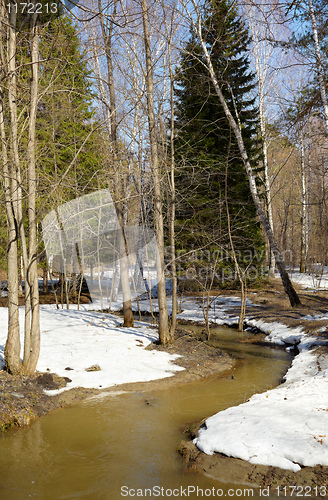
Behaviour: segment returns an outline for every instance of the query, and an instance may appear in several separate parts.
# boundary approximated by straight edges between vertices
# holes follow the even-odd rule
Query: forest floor
[[[57,408],[68,406],[95,394],[106,391],[106,389],[94,389],[76,388],[51,396],[47,395],[44,390],[58,389],[65,386],[69,379],[52,373],[37,373],[31,377],[11,375],[2,370],[0,374],[0,432],[14,426],[26,426],[34,419]],[[254,485],[260,487],[296,486],[313,488],[327,485],[328,467],[306,467],[296,473],[278,468],[251,464],[242,460],[230,458],[217,453],[212,456],[201,453],[190,440],[181,444],[180,451],[184,458],[187,470],[191,472],[198,471],[227,482],[235,482]],[[248,290],[248,297],[252,303],[247,309],[246,316],[268,322],[279,322],[291,327],[302,326],[307,332],[315,336],[320,328],[320,338],[328,338],[327,320],[313,319],[312,321],[301,319],[305,316],[328,315],[328,290],[309,291],[296,287],[303,305],[292,309],[280,283],[276,278],[261,290]],[[165,347],[152,344],[146,349],[164,350],[169,353],[183,355],[174,362],[184,367],[184,371],[177,372],[174,376],[148,382],[136,382],[115,386],[112,390],[145,390],[149,391],[168,388],[176,383],[184,383],[206,377],[225,375],[234,368],[234,360],[226,354],[203,343],[202,339],[185,329],[180,329],[178,324],[175,344]],[[225,290],[212,293],[224,296],[239,296],[238,290],[229,291]],[[234,315],[238,314],[238,307],[229,309],[229,314]],[[6,307],[5,300],[2,298],[0,306]],[[265,337],[260,335],[260,342],[265,342]],[[304,491],[300,496],[307,496]],[[194,429],[189,437],[193,437]],[[320,494],[313,494],[314,498]]]

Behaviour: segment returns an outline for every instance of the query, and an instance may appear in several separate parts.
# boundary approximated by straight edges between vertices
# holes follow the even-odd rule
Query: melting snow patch
[[[300,354],[294,358],[292,365],[285,377],[285,383],[277,388],[261,394],[254,395],[247,403],[222,411],[206,420],[206,427],[201,429],[194,442],[200,450],[208,454],[218,452],[258,464],[276,466],[296,472],[303,466],[328,465],[328,361],[322,356],[317,357],[311,348],[327,341],[306,335],[301,328],[290,328],[277,322],[268,324],[260,320],[250,320],[247,324],[258,328],[267,334],[270,341],[280,345],[297,344]]]
[[[180,356],[157,351],[149,351],[144,349],[152,342],[158,338],[157,331],[148,327],[145,323],[136,323],[136,328],[123,328],[121,319],[116,316],[103,314],[92,311],[71,309],[57,309],[51,305],[41,305],[40,310],[41,336],[41,347],[37,370],[44,372],[49,371],[71,379],[65,388],[55,391],[47,391],[47,394],[56,394],[75,387],[96,388],[104,388],[128,382],[147,381],[173,376],[175,372],[185,369],[172,363]],[[7,334],[7,308],[0,308],[0,360],[2,356]],[[20,324],[24,325],[24,308],[20,308]],[[100,370],[85,371],[90,367],[98,365]],[[23,345],[23,331],[21,340]]]

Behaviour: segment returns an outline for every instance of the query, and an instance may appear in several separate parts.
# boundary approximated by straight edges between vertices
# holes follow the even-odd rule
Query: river
[[[215,328],[216,345],[240,359],[234,374],[221,378],[212,377],[206,380],[176,386],[165,390],[150,392],[133,392],[94,398],[66,409],[57,410],[37,420],[28,428],[10,430],[0,436],[0,500],[25,500],[29,498],[44,500],[78,499],[91,500],[117,500],[123,498],[166,498],[170,497],[183,498],[195,488],[195,493],[190,494],[188,498],[201,498],[212,489],[235,492],[230,498],[241,498],[245,485],[224,484],[199,474],[185,473],[182,462],[176,451],[181,440],[186,438],[182,431],[183,427],[226,408],[243,402],[256,392],[261,392],[278,383],[291,361],[291,356],[283,350],[234,341],[242,336],[235,329]]]

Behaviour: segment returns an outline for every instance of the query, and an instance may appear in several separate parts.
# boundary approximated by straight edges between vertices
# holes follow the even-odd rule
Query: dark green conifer
[[[234,245],[241,260],[258,250],[262,251],[263,240],[249,188],[249,184],[236,140],[223,111],[206,68],[201,47],[192,33],[186,46],[177,75],[176,95],[177,99],[176,122],[177,132],[176,149],[177,165],[176,180],[178,205],[177,210],[177,231],[178,239],[186,250],[204,247],[208,249],[228,247],[227,222],[225,199],[225,177],[227,168],[227,190]],[[235,5],[230,0],[206,0],[203,15],[203,34],[211,54],[213,65],[227,103],[236,120],[241,124],[244,141],[254,169],[258,167],[259,158],[258,129],[258,114],[255,102],[255,77],[251,71],[247,50],[249,43],[248,32],[238,15]]]
[[[98,188],[94,174],[99,167],[99,134],[92,133],[84,145],[83,144],[95,125],[96,121],[95,112],[92,103],[93,96],[89,69],[83,54],[76,27],[68,17],[63,16],[52,21],[44,30],[40,45],[40,56],[43,61],[40,70],[40,97],[37,121],[37,131],[40,175],[49,180],[50,184],[55,180],[59,181],[82,145],[82,150],[74,162],[71,169],[59,185],[63,201],[64,201]],[[43,188],[47,189],[47,182],[43,182]]]

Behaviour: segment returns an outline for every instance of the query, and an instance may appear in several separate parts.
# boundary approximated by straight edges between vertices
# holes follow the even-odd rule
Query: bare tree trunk
[[[43,269],[43,292],[44,294],[48,294],[49,293],[48,278],[48,270],[46,266]]]
[[[116,259],[113,266],[112,288],[111,293],[111,297],[110,304],[112,301],[116,302],[117,300],[118,291],[120,278],[120,263],[119,259]]]
[[[162,207],[162,201],[160,181],[155,117],[154,110],[154,92],[151,47],[148,18],[148,9],[147,0],[141,0],[144,36],[144,41],[146,60],[146,78],[147,100],[147,105],[151,159],[151,168],[153,177],[154,195],[154,208],[155,230],[157,240],[158,250],[157,266],[158,282],[159,323],[159,339],[161,344],[166,344],[172,342],[172,337],[168,323],[168,313],[165,284],[164,261],[164,233]]]
[[[265,86],[270,86],[269,75],[268,74],[274,49],[273,46],[266,41],[268,37],[272,35],[272,30],[275,30],[275,26],[269,25],[270,14],[268,16],[268,9],[270,12],[273,6],[265,0],[260,0],[260,2],[254,3],[247,2],[242,5],[246,22],[249,27],[252,39],[252,46],[251,53],[256,71],[258,83],[258,91],[260,127],[263,147],[264,184],[265,188],[267,216],[273,232],[273,218],[271,198],[271,186],[268,165],[268,156],[267,152],[268,144],[265,115]],[[268,247],[269,276],[274,277],[275,261],[273,252],[269,244]]]
[[[18,131],[17,102],[17,87],[16,64],[16,57],[17,43],[16,28],[17,14],[14,9],[10,9],[9,24],[8,62],[7,63],[9,80],[8,83],[8,104],[10,120],[10,125],[9,129],[12,169],[12,175],[11,179],[12,189],[12,203],[15,220],[17,227],[17,237],[20,241],[23,261],[23,266],[25,277],[25,317],[24,328],[25,332],[29,332],[31,324],[31,303],[30,284],[27,277],[29,262],[25,231],[23,221],[22,198],[22,185],[19,146]]]
[[[170,256],[171,262],[172,284],[172,309],[171,326],[171,330],[170,335],[173,340],[174,336],[176,325],[178,306],[177,297],[177,275],[176,266],[175,243],[175,203],[176,205],[175,196],[175,185],[174,172],[175,168],[174,153],[174,136],[173,138],[174,129],[171,128],[171,169],[170,176],[171,198],[170,223]],[[171,122],[174,121],[174,117],[175,116],[171,117]],[[173,88],[173,81],[172,86]],[[172,113],[173,115],[173,108]]]
[[[307,197],[307,217],[306,246],[306,253],[305,251],[307,258],[306,266],[308,269],[309,251],[309,244],[311,228],[311,202],[312,204],[311,195],[311,157],[309,154],[308,166],[308,170]]]
[[[262,207],[260,199],[258,195],[255,179],[244,144],[241,131],[232,115],[226,102],[215,74],[210,55],[202,35],[201,18],[195,0],[191,0],[197,14],[197,20],[193,21],[193,26],[201,44],[209,74],[217,95],[230,125],[235,135],[241,156],[243,160],[249,182],[250,189],[255,207],[262,224],[275,258],[285,291],[288,296],[292,307],[300,305],[300,300],[291,282],[285,266],[284,259],[276,242],[268,219]]]
[[[113,11],[107,32],[104,21],[104,16],[100,14],[100,22],[105,46],[105,50],[108,72],[108,86],[110,97],[110,125],[111,143],[114,160],[115,176],[115,191],[114,202],[121,231],[119,238],[120,272],[121,281],[123,296],[123,301],[124,327],[133,327],[134,321],[132,310],[131,293],[129,281],[128,258],[128,248],[126,243],[125,230],[123,207],[123,195],[122,182],[120,177],[117,141],[117,125],[116,106],[113,65],[112,58],[112,37],[114,22],[117,10],[117,0],[115,0],[113,6]],[[98,1],[99,12],[102,13],[101,4],[101,0]]]
[[[171,328],[170,334],[172,339],[174,338],[177,316],[178,307],[177,296],[177,275],[176,266],[175,243],[175,219],[176,203],[175,180],[175,118],[174,111],[175,113],[174,92],[174,78],[172,60],[172,34],[167,25],[166,16],[165,17],[166,29],[168,41],[169,68],[170,86],[170,109],[171,113],[170,118],[170,172],[169,181],[171,194],[170,201],[169,227],[170,249],[171,268],[172,280],[172,305]],[[165,5],[163,5],[163,11],[165,15]]]
[[[271,197],[271,190],[269,172],[268,165],[267,142],[267,138],[265,120],[264,105],[264,101],[263,82],[259,82],[259,105],[260,123],[261,133],[263,144],[263,154],[264,174],[265,188],[267,211],[267,215],[269,223],[273,233],[273,215]],[[275,260],[273,250],[269,244],[269,276],[274,277],[275,264]]]
[[[239,265],[236,254],[232,237],[231,227],[231,223],[229,207],[228,198],[228,172],[229,158],[231,143],[231,128],[230,130],[230,134],[226,165],[225,176],[225,199],[227,218],[227,226],[230,244],[234,262],[236,267],[237,274],[241,287],[241,305],[238,324],[238,331],[243,331],[243,326],[245,317],[246,307],[246,289],[244,277]]]
[[[8,271],[7,275],[8,287],[8,335],[5,348],[5,357],[6,369],[13,374],[21,372],[20,349],[19,305],[18,296],[18,247],[19,231],[17,217],[17,198],[18,198],[16,166],[14,160],[10,157],[10,163],[7,153],[4,108],[4,98],[3,89],[1,89],[1,129],[2,151],[6,208],[8,227],[8,238],[7,259]],[[3,33],[4,21],[1,25],[1,61],[4,68],[8,67],[9,76],[8,83],[8,89],[9,107],[14,106],[16,101],[15,97],[16,79],[16,75],[11,73],[11,68],[15,66],[16,36],[16,14],[15,9],[11,9],[8,27],[9,32],[7,61],[6,62],[2,43],[5,38]],[[2,12],[2,19],[7,19],[5,6],[1,2]],[[11,113],[11,120],[10,127],[12,133],[13,121],[13,114]],[[11,132],[11,147],[13,142],[13,135]]]
[[[121,229],[121,233],[119,237],[120,266],[120,272],[121,282],[123,297],[123,308],[124,320],[123,327],[134,327],[134,321],[132,309],[131,294],[129,279],[128,254],[128,250],[124,228],[123,204],[124,203],[120,202],[116,204],[116,211]]]
[[[302,185],[301,200],[302,209],[301,220],[301,237],[300,260],[300,272],[303,273],[306,271],[306,264],[307,256],[306,252],[307,246],[306,242],[307,238],[306,231],[307,233],[307,211],[306,188],[305,165],[305,157],[304,144],[303,131],[300,132],[301,156],[301,181]]]
[[[13,373],[23,372],[29,374],[34,372],[38,361],[40,344],[39,307],[38,273],[37,268],[37,232],[35,206],[36,194],[35,155],[35,129],[38,87],[38,47],[39,39],[37,21],[37,14],[30,16],[31,26],[31,44],[30,53],[31,61],[30,110],[28,122],[27,169],[27,182],[28,233],[29,245],[27,241],[23,221],[22,196],[22,181],[18,141],[17,90],[16,55],[17,48],[16,33],[16,26],[17,14],[16,9],[11,8],[9,18],[6,23],[8,31],[7,62],[5,58],[2,43],[5,38],[1,35],[1,59],[3,70],[9,72],[4,76],[8,77],[8,96],[10,148],[10,164],[8,158],[6,140],[6,130],[4,124],[4,97],[1,93],[1,131],[2,155],[4,170],[5,195],[9,237],[8,256],[9,313],[8,322],[8,335],[5,351],[6,368]],[[20,360],[19,320],[18,297],[18,270],[17,251],[19,238],[21,243],[25,281],[25,304],[24,357],[22,364]],[[7,15],[2,3],[1,31],[3,29]]]
[[[38,96],[38,61],[39,57],[38,53],[39,37],[37,19],[37,13],[31,17],[31,29],[32,33],[31,46],[30,112],[28,134],[28,145],[27,149],[28,167],[28,212],[29,234],[29,263],[26,275],[26,280],[29,285],[29,291],[31,295],[31,321],[30,330],[25,331],[23,364],[25,373],[31,374],[35,371],[39,357],[40,345],[39,295],[37,260],[37,235],[36,212],[36,199],[37,185],[35,167],[35,131]]]
[[[13,164],[9,162],[7,149],[4,110],[4,98],[2,86],[0,89],[0,122],[1,144],[1,158],[3,167],[4,191],[8,230],[7,264],[8,268],[7,276],[8,292],[8,335],[5,347],[5,357],[6,369],[12,373],[19,373],[21,368],[20,355],[21,344],[20,343],[18,290],[18,282],[19,282],[17,261],[18,255],[18,237],[17,226],[12,202],[13,198],[13,190],[12,186],[14,177]],[[6,64],[2,42],[4,38],[3,28],[5,23],[1,23],[0,40],[0,49],[1,63],[4,68]],[[4,20],[4,11],[5,7],[1,3],[1,15]]]
[[[324,120],[326,132],[328,136],[328,102],[326,92],[326,84],[324,78],[324,74],[322,62],[322,57],[320,53],[320,48],[319,44],[317,24],[314,9],[313,2],[312,0],[308,0],[309,4],[309,12],[311,20],[313,35],[315,50],[316,64],[318,75],[320,92],[324,113]]]

